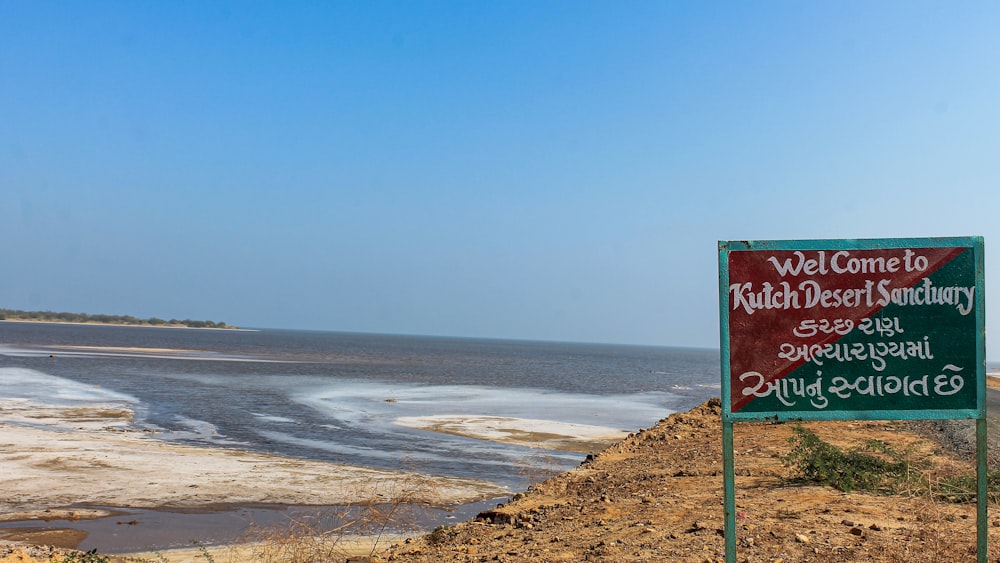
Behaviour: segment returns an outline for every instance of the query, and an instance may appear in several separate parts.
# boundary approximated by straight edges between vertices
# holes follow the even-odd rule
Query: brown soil
[[[439,529],[426,536],[397,544],[381,555],[381,560],[423,563],[496,561],[513,562],[595,561],[600,562],[647,561],[724,562],[721,409],[716,399],[691,411],[670,416],[652,428],[633,435],[568,472],[548,480],[470,522]],[[881,496],[863,493],[844,493],[828,487],[789,484],[781,478],[791,476],[792,469],[781,460],[791,449],[792,424],[748,423],[735,425],[738,562],[975,561],[976,505],[932,501],[924,491],[912,491],[912,495]],[[826,441],[849,448],[874,438],[933,461],[933,475],[972,470],[972,464],[940,451],[941,446],[917,432],[914,423],[853,421],[804,424]],[[1000,557],[1000,520],[990,524],[991,561]]]

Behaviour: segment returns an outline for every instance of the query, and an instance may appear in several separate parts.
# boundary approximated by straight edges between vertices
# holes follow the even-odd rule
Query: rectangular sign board
[[[723,241],[719,246],[723,414],[727,421],[981,418],[985,416],[985,363],[983,285],[983,241],[981,237],[956,238],[782,241]]]

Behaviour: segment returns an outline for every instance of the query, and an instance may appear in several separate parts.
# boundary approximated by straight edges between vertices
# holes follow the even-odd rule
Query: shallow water
[[[0,395],[9,399],[58,404],[105,404],[133,408],[139,426],[158,430],[159,439],[257,450],[310,459],[475,478],[518,488],[524,481],[510,468],[540,463],[570,467],[586,455],[513,446],[410,428],[393,423],[399,417],[463,414],[550,420],[635,431],[719,393],[717,351],[663,348],[283,331],[236,332],[153,328],[14,323],[0,322]]]
[[[404,534],[419,530],[430,530],[438,525],[466,521],[508,499],[491,499],[447,509],[418,506],[386,506],[356,509],[339,506],[299,506],[265,505],[214,507],[205,510],[125,509],[109,508],[116,512],[111,516],[89,520],[52,519],[5,522],[0,527],[34,531],[66,529],[82,530],[88,535],[76,548],[82,550],[98,549],[102,553],[134,553],[190,547],[196,545],[220,545],[246,541],[259,541],[268,530],[285,529],[298,524],[320,530],[338,528],[346,521],[357,521],[358,525],[341,530],[345,537],[352,535]],[[382,529],[383,520],[405,521],[408,526],[401,528],[390,522]]]

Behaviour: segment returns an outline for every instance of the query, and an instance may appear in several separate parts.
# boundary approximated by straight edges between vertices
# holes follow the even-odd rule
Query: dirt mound
[[[470,561],[542,562],[571,561],[680,561],[707,562],[724,561],[721,405],[716,398],[688,412],[675,414],[586,460],[579,467],[545,481],[471,521],[438,529],[428,535],[397,544],[380,555],[382,560],[414,562]],[[792,423],[747,423],[734,426],[739,562],[919,561],[975,561],[976,523],[975,505],[937,502],[916,490],[912,496],[880,496],[862,493],[844,493],[828,487],[790,485],[782,479],[792,472],[782,461],[791,448]],[[971,472],[972,461],[956,459],[903,422],[815,422],[804,425],[828,442],[847,447],[876,438],[947,469],[960,465]],[[997,537],[1000,521],[991,524],[991,560],[998,558]]]
[[[45,545],[34,545],[11,542],[0,545],[0,563],[61,563],[71,557],[79,558],[83,556],[82,552]]]

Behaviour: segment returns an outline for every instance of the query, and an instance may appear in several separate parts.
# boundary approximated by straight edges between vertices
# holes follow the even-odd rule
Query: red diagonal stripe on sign
[[[825,250],[769,250],[733,251],[728,254],[729,278],[729,325],[731,412],[737,412],[756,397],[741,395],[742,385],[739,376],[750,371],[760,373],[768,383],[783,378],[806,363],[805,359],[791,360],[777,357],[782,343],[792,343],[795,347],[832,344],[844,336],[835,332],[828,333],[818,332],[814,336],[803,338],[795,336],[793,331],[804,320],[850,320],[855,327],[864,319],[880,311],[885,305],[877,303],[878,295],[869,300],[866,294],[857,290],[877,291],[879,281],[889,279],[887,290],[913,287],[964,251],[964,247],[938,247],[917,249]],[[838,256],[841,267],[850,259],[881,259],[883,264],[894,258],[899,260],[899,271],[880,273],[832,273],[831,262],[835,253],[848,252]],[[829,308],[806,308],[806,293],[814,286],[862,301]],[[902,266],[909,250],[911,266],[915,256],[927,258],[927,265],[923,269],[908,271]],[[754,299],[753,295],[759,296],[759,301],[769,301],[773,308],[753,308],[750,304]],[[800,308],[794,308],[788,300],[791,292],[796,292]]]

